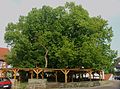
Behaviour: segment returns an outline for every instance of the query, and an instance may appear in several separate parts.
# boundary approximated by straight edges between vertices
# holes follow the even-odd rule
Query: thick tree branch
[[[42,44],[42,46],[45,50],[46,51],[45,55],[44,59],[45,57],[45,68],[47,68],[48,62],[48,58],[47,57],[48,53],[48,49],[44,46]]]

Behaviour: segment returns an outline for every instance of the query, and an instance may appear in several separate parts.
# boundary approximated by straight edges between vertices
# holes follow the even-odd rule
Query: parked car
[[[5,77],[0,77],[0,89],[11,89],[12,83],[9,78]]]
[[[120,76],[115,76],[114,79],[116,80],[120,80]]]

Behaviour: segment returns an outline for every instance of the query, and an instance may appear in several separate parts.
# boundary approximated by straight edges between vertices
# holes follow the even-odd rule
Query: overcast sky
[[[35,7],[40,8],[44,5],[48,5],[52,7],[55,7],[60,5],[64,5],[66,1],[67,2],[75,2],[77,4],[81,4],[83,7],[84,8],[88,11],[91,16],[96,16],[101,15],[101,17],[107,20],[108,20],[110,26],[112,26],[114,34],[114,36],[111,44],[111,48],[115,50],[118,50],[119,54],[118,54],[120,57],[120,0],[0,0],[0,13],[1,11],[0,16],[0,47],[7,47],[7,46],[4,42],[4,37],[5,29],[6,25],[10,22],[16,22],[18,19],[20,15],[27,15],[27,14],[31,9]]]

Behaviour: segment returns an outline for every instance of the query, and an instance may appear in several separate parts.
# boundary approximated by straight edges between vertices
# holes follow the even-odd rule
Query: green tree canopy
[[[11,51],[9,55],[8,56],[8,62],[12,64],[15,67],[29,67],[27,68],[39,66],[40,67],[60,68],[69,67],[71,68],[83,66],[86,68],[90,68],[101,69],[106,68],[110,66],[113,58],[116,57],[116,52],[113,50],[111,50],[110,45],[111,39],[113,35],[112,28],[108,26],[108,25],[107,21],[101,18],[100,16],[94,17],[89,16],[89,13],[84,9],[83,9],[81,5],[75,5],[75,4],[71,2],[72,3],[66,3],[65,6],[61,6],[54,8],[53,8],[49,6],[44,6],[40,9],[34,8],[29,12],[27,16],[20,16],[19,21],[16,23],[9,23],[6,28],[5,39],[6,43],[11,46]]]

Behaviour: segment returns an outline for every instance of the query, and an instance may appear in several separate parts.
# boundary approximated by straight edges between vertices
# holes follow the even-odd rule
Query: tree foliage
[[[116,52],[113,50],[111,50],[110,45],[111,39],[113,35],[112,28],[108,26],[108,25],[107,21],[103,19],[99,16],[95,17],[90,17],[88,12],[84,9],[83,9],[81,5],[75,5],[75,4],[71,2],[72,3],[66,3],[65,6],[61,6],[54,8],[48,6],[44,6],[40,9],[34,8],[29,12],[27,16],[20,16],[19,21],[16,23],[9,23],[6,28],[5,39],[6,43],[11,46],[11,51],[9,55],[8,56],[8,62],[12,64],[15,67],[37,67],[35,66],[41,67],[60,68],[69,67],[71,68],[83,66],[86,68],[92,68],[101,69],[106,68],[110,66],[113,58],[116,57]]]

